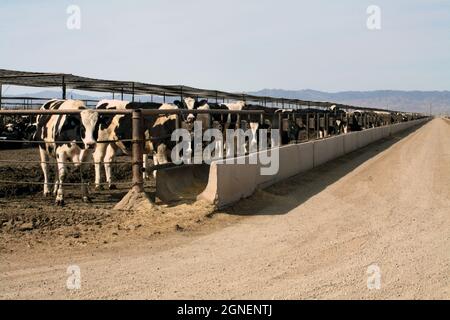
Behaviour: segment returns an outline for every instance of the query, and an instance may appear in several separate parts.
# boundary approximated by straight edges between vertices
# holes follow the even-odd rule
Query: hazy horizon
[[[197,0],[147,1],[131,0],[125,3],[114,1],[106,3],[81,0],[56,2],[47,0],[37,2],[4,0],[0,4],[0,31],[3,36],[0,54],[0,68],[27,71],[62,72],[103,79],[135,81],[159,84],[181,84],[200,88],[239,92],[257,91],[266,88],[289,90],[301,90],[308,89],[328,92],[390,90],[427,91],[442,91],[450,89],[450,43],[448,39],[450,32],[450,2],[439,0],[360,1],[350,0],[336,2],[321,0],[313,2],[299,1],[216,1]],[[381,13],[381,30],[369,30],[365,24],[369,16],[365,10],[372,4],[379,6]],[[65,26],[69,15],[66,11],[71,4],[79,6],[81,13],[80,30],[70,30]],[[7,91],[20,93],[25,91],[11,87]]]

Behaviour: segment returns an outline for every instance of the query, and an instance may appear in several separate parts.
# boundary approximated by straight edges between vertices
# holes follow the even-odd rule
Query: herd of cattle
[[[349,111],[333,106],[327,109],[278,109],[249,104],[243,101],[224,104],[211,103],[205,100],[198,101],[192,98],[184,98],[173,103],[150,103],[130,102],[119,100],[101,100],[94,109],[88,109],[81,100],[51,100],[42,105],[41,110],[80,110],[80,114],[46,114],[37,116],[36,121],[32,122],[30,117],[22,117],[0,126],[0,149],[8,144],[1,141],[31,140],[38,144],[44,178],[44,195],[49,197],[51,184],[57,205],[64,205],[64,189],[67,165],[70,161],[83,171],[83,164],[93,159],[95,167],[95,189],[101,189],[101,167],[104,166],[107,186],[111,189],[115,188],[112,178],[111,168],[117,154],[131,154],[132,123],[131,114],[98,113],[97,110],[120,110],[151,109],[168,110],[175,109],[198,110],[213,110],[209,113],[183,113],[179,116],[172,114],[163,114],[145,117],[143,127],[145,136],[144,155],[144,168],[150,155],[155,165],[169,163],[171,150],[177,142],[171,140],[171,134],[177,128],[182,127],[192,131],[194,121],[202,121],[202,129],[217,128],[222,130],[239,128],[251,130],[253,137],[244,143],[257,143],[258,132],[262,129],[279,130],[282,144],[309,140],[396,123],[418,119],[421,114],[380,111],[355,110]],[[48,166],[50,156],[56,159],[58,169],[54,184],[50,183]],[[234,114],[214,113],[214,110],[256,110],[261,112],[238,115]],[[88,190],[85,181],[81,181],[83,200],[89,201]],[[227,142],[223,142],[222,151],[229,153]]]

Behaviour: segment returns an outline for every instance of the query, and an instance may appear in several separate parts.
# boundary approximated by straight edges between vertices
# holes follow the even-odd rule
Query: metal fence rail
[[[265,115],[264,109],[258,110],[191,110],[181,109],[161,110],[157,109],[153,110],[146,109],[128,110],[101,110],[96,110],[99,114],[122,115],[130,115],[132,120],[131,134],[131,139],[104,141],[98,141],[98,143],[104,143],[129,142],[132,144],[131,153],[131,160],[108,162],[105,164],[128,164],[132,167],[131,182],[120,182],[115,184],[122,185],[132,188],[138,192],[144,192],[144,181],[143,177],[144,167],[143,162],[144,146],[144,142],[153,139],[144,139],[144,118],[149,116],[153,117],[172,115],[176,115],[179,123],[181,115],[190,114],[206,114],[237,115],[239,120],[242,115]],[[56,115],[79,114],[84,110],[0,110],[0,116],[23,115]],[[308,131],[310,127],[309,119],[313,119],[315,127],[316,133],[318,133],[321,117],[326,121],[326,117],[324,113],[312,113],[305,114],[307,120],[305,124]],[[82,141],[44,141],[12,140],[0,140],[0,142],[11,143],[27,143],[31,144],[60,143],[82,143]],[[0,160],[0,163],[33,163],[37,164],[50,163],[56,163],[52,161],[44,162],[36,160]],[[21,185],[25,184],[38,185],[42,185],[42,182],[24,181],[0,180],[0,184],[12,184]],[[176,165],[172,164],[149,166],[147,172],[160,169],[168,168]],[[277,121],[273,120],[278,126],[277,130],[282,130],[283,113],[279,113]],[[83,183],[64,183],[61,185],[74,186],[79,186]],[[95,161],[86,161],[81,164],[95,164]],[[70,164],[73,162],[65,162],[65,164]],[[107,185],[107,183],[102,183],[99,185]],[[313,118],[308,117],[312,114]],[[56,183],[48,183],[53,185]],[[289,114],[295,114],[295,112]]]

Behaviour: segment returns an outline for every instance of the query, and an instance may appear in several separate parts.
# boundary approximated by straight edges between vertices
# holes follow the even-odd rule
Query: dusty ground
[[[259,298],[263,299],[320,298],[419,298],[450,298],[450,122],[437,118],[421,128],[375,144],[316,169],[265,190],[221,213],[205,214],[203,205],[197,204],[203,220],[198,227],[174,230],[156,235],[138,234],[151,226],[143,226],[111,243],[95,246],[91,243],[68,246],[62,239],[57,247],[48,249],[52,242],[19,247],[16,240],[9,239],[14,244],[2,243],[0,266],[0,298]],[[67,267],[74,264],[81,268],[82,286],[80,290],[70,291],[66,289]],[[381,269],[381,290],[367,289],[368,267],[375,264]],[[138,213],[140,221],[150,221],[159,215],[155,212],[149,214],[153,218]],[[179,215],[179,219],[194,214],[187,212]]]
[[[42,196],[42,173],[38,163],[32,163],[39,160],[38,151],[32,148],[12,150],[0,150],[0,254],[26,251],[28,249],[48,251],[70,247],[79,248],[104,247],[121,241],[136,238],[152,238],[175,231],[195,230],[212,219],[213,208],[207,204],[190,199],[165,205],[158,203],[151,212],[136,212],[113,210],[114,206],[124,197],[130,187],[131,166],[122,162],[129,160],[127,156],[119,157],[113,171],[118,190],[105,190],[97,192],[90,186],[92,203],[82,203],[80,186],[66,186],[66,204],[63,208],[55,206],[53,196],[46,198]],[[151,198],[155,198],[155,182],[152,176],[145,182],[145,187]],[[79,172],[72,167],[69,171],[67,183],[79,182]],[[90,174],[92,182],[94,174],[92,167]],[[17,163],[8,163],[19,159],[24,160]],[[36,184],[27,184],[22,182],[36,182]],[[4,182],[13,180],[14,184]],[[50,166],[53,175],[54,166]]]

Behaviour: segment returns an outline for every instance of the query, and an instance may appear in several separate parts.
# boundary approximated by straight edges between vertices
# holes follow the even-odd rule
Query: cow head
[[[85,149],[92,149],[95,147],[97,138],[98,137],[99,117],[98,113],[92,110],[83,110],[80,114],[81,120],[80,129],[81,139],[84,143]]]
[[[209,108],[209,104],[208,106],[207,100],[201,100],[200,102],[193,98],[188,97],[183,99],[183,102],[177,101],[173,103],[178,106],[178,108],[182,109],[193,110],[199,109],[200,110],[208,110]],[[197,116],[191,113],[189,113],[186,118],[185,121],[186,123],[191,124],[198,118]]]
[[[10,123],[8,123],[5,127],[7,132],[11,132],[10,133],[14,131],[15,127],[14,124]]]

